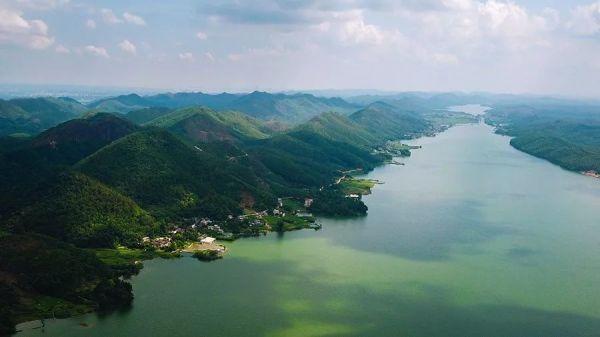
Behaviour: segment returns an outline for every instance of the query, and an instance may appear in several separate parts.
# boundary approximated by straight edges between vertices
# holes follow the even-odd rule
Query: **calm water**
[[[323,220],[324,229],[320,231],[303,231],[234,242],[225,260],[206,264],[190,258],[148,261],[140,275],[133,279],[135,302],[130,310],[102,316],[92,315],[48,322],[44,333],[40,330],[22,332],[19,336],[229,336],[475,336],[600,336],[600,181],[565,171],[546,162],[516,151],[508,145],[508,138],[493,134],[486,125],[458,126],[436,137],[412,141],[424,147],[405,160],[406,166],[384,166],[367,175],[386,182],[364,199],[369,207],[369,216],[351,220]]]
[[[462,112],[470,114],[477,116],[484,115],[486,111],[492,109],[489,107],[478,104],[468,104],[466,105],[452,106],[447,108],[449,111]]]

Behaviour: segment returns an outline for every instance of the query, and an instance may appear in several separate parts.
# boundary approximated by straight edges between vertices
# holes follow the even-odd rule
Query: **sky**
[[[127,0],[99,1],[69,0],[0,0],[0,83],[61,84],[153,88],[169,90],[199,90],[208,92],[265,90],[372,89],[391,91],[476,91],[543,94],[600,98],[600,1],[538,0],[256,0],[156,1]]]

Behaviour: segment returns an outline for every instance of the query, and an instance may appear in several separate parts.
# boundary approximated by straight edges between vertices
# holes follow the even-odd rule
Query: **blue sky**
[[[0,0],[0,83],[71,84],[160,88],[175,90],[232,91],[267,90],[358,89],[449,91],[480,91],[559,94],[600,98],[600,1],[525,0],[521,1],[489,0],[284,0],[155,1]]]

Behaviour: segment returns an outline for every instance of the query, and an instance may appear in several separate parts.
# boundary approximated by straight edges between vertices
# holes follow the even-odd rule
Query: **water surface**
[[[147,261],[140,275],[133,279],[135,298],[132,309],[103,316],[94,314],[68,319],[47,322],[45,330],[27,330],[18,336],[205,336],[209,337],[270,336],[529,336],[600,336],[600,180],[572,173],[511,148],[506,137],[493,134],[490,127],[481,124],[455,127],[433,138],[422,138],[410,142],[424,147],[405,160],[406,166],[383,166],[371,172],[368,177],[386,181],[363,199],[369,207],[369,216],[357,219],[323,219],[323,231],[308,230],[234,242],[224,260],[205,264],[191,258]]]
[[[492,108],[478,104],[467,104],[465,105],[461,105],[448,107],[448,110],[451,111],[458,112],[462,112],[477,116],[480,116],[485,114],[487,110],[489,110]]]

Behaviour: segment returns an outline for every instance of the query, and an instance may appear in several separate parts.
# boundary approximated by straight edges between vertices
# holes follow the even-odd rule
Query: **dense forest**
[[[406,109],[394,101],[360,103],[302,94],[287,95],[256,92],[248,95],[187,93],[165,94],[143,97],[134,94],[104,99],[85,105],[68,98],[34,98],[0,101],[0,156],[0,235],[3,251],[0,261],[0,307],[2,332],[11,331],[15,322],[40,317],[55,317],[132,302],[131,286],[118,278],[136,271],[121,258],[114,258],[117,246],[140,250],[144,238],[161,236],[174,227],[202,218],[220,222],[250,212],[270,212],[277,204],[278,197],[293,200],[315,199],[307,210],[319,215],[357,216],[366,214],[367,208],[360,198],[348,197],[336,183],[348,171],[366,172],[383,163],[394,154],[380,150],[387,142],[434,133],[454,123],[472,122],[476,119],[466,114],[427,108],[425,104]],[[235,233],[257,233],[250,222],[235,221]]]
[[[529,104],[527,105],[500,105],[488,113],[486,121],[497,127],[497,132],[512,136],[511,145],[522,151],[547,160],[566,169],[580,172],[585,171],[591,171],[600,172],[600,106],[588,104]]]

